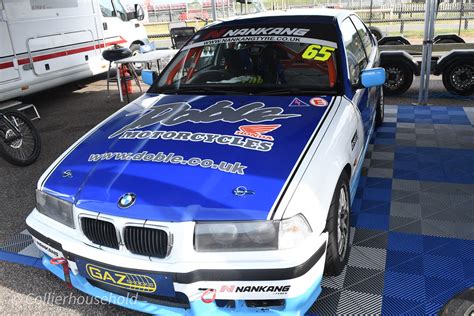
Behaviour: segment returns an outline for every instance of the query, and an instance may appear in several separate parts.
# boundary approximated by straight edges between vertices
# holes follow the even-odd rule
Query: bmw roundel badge
[[[136,199],[136,195],[133,193],[127,193],[125,194],[124,194],[119,198],[118,205],[121,208],[126,208],[130,207],[135,203]]]

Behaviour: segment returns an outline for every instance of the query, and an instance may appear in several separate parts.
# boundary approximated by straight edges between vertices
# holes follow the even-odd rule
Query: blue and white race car
[[[350,204],[354,197],[366,149],[374,128],[382,123],[384,106],[381,86],[385,79],[384,69],[378,68],[379,54],[375,39],[357,16],[348,11],[306,10],[248,16],[207,26],[192,37],[156,79],[147,93],[111,116],[71,146],[40,178],[36,192],[37,206],[25,220],[37,246],[44,253],[43,264],[56,275],[81,291],[139,311],[165,315],[234,315],[265,311],[276,314],[298,315],[306,312],[320,293],[323,273],[338,274],[344,266],[348,252]]]

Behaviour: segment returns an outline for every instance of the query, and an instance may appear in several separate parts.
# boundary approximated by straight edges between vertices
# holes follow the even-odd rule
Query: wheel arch
[[[326,221],[331,203],[338,181],[342,174],[347,174],[349,181],[353,176],[353,169],[352,165],[359,155],[361,147],[364,142],[364,137],[360,133],[363,129],[359,115],[350,100],[344,99],[329,127],[304,172],[303,176],[292,189],[291,197],[286,201],[280,214],[284,219],[300,213],[304,215],[310,224],[313,231],[323,233],[326,225]],[[359,142],[353,150],[352,144],[355,130],[359,132]]]
[[[474,60],[474,51],[470,50],[452,50],[447,54],[441,57],[437,62],[435,69],[433,73],[436,75],[438,75],[442,74],[444,70],[454,63],[461,60],[472,61]]]
[[[140,40],[136,40],[132,42],[129,47],[131,47],[136,44],[140,45],[141,46],[146,44],[142,41]]]
[[[382,51],[380,54],[380,60],[381,66],[382,64],[390,62],[403,63],[405,64],[413,71],[414,75],[419,76],[420,72],[420,69],[418,64],[413,58],[413,57],[406,52],[404,51]]]
[[[351,179],[352,175],[352,167],[348,162],[344,167],[341,173],[343,172],[347,175],[349,180]]]

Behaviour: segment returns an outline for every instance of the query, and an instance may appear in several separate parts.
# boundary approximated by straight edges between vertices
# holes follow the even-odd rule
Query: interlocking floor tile
[[[354,245],[351,248],[349,257],[348,262],[348,266],[355,267],[370,269],[379,270],[383,271],[385,269],[386,253],[385,249],[366,247]]]
[[[388,238],[388,233],[384,231],[380,230],[376,230],[360,228],[356,228],[353,241],[353,245],[356,245],[365,247],[385,249],[387,248]]]
[[[388,250],[387,255],[386,270],[402,273],[422,275],[424,271],[423,254],[417,254],[392,250]]]
[[[377,270],[354,267],[349,266],[346,276],[343,289],[352,291],[357,292],[365,293],[382,296],[384,287],[384,275],[383,271],[377,271]]]
[[[418,303],[422,303],[426,301],[425,288],[425,277],[422,275],[395,272],[391,271],[385,271],[384,290],[383,296],[389,297],[406,300],[410,300],[414,301]]]
[[[390,215],[393,216],[398,217],[402,217],[414,219],[421,219],[422,215],[421,214],[421,208],[419,204],[415,203],[399,202],[399,200],[391,202],[391,204]]]
[[[422,221],[417,219],[402,217],[390,216],[390,222],[389,227],[390,231],[394,231],[398,232],[416,234],[421,234],[422,232]]]
[[[335,303],[336,296],[339,306],[325,307],[328,313],[405,315],[436,314],[451,297],[463,289],[474,285],[474,108],[438,107],[416,107],[406,106],[386,106],[386,121],[375,134],[364,161],[361,182],[357,190],[351,215],[353,229],[352,248],[346,269],[341,276],[332,277],[323,283],[339,290],[335,295],[326,297],[321,301]],[[376,275],[375,271],[383,271],[383,281]],[[383,284],[383,293],[379,294],[379,284]]]

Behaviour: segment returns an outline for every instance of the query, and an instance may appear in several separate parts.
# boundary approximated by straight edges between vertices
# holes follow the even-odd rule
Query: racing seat
[[[232,48],[223,50],[223,54],[225,61],[225,69],[230,73],[235,76],[240,76],[248,73],[251,67],[251,61],[248,55],[240,50],[236,50]]]
[[[261,57],[261,62],[259,71],[262,75],[264,83],[278,84],[279,83],[287,83],[284,76],[283,67],[280,62],[280,52],[270,45],[263,50]]]

